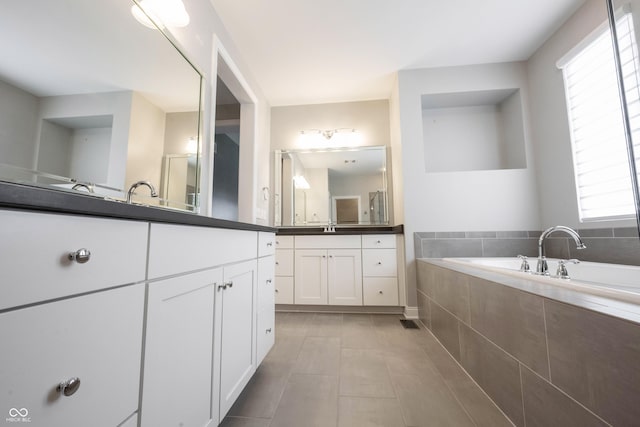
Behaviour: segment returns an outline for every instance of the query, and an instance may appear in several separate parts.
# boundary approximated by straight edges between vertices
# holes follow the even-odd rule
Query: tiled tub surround
[[[420,319],[433,333],[464,368],[517,426],[624,426],[639,425],[640,416],[640,307],[630,304],[491,272],[438,260],[417,260],[418,278],[418,300]]]
[[[416,258],[476,257],[514,257],[519,254],[536,257],[538,240],[542,231],[502,231],[468,232],[420,232],[414,233],[415,254]],[[577,250],[572,239],[560,233],[552,234],[545,243],[545,251],[548,257],[564,259],[575,258],[586,261],[631,265],[640,265],[640,242],[635,228],[603,228],[601,229],[581,229],[577,230],[588,248],[581,250]]]

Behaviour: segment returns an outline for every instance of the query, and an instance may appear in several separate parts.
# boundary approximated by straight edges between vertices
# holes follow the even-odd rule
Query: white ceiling
[[[489,63],[525,60],[583,3],[595,0],[286,0],[211,0],[211,1],[271,105],[276,106],[389,98],[396,70]]]

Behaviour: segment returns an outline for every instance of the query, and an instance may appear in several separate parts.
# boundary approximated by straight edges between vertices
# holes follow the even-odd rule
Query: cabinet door
[[[275,304],[294,304],[294,278],[291,276],[276,276],[275,285]]]
[[[295,273],[294,296],[296,304],[302,304],[325,305],[328,303],[327,294],[327,251],[323,249],[313,249],[309,250],[295,250]]]
[[[330,305],[363,305],[362,292],[362,271],[361,250],[357,249],[333,249],[328,251],[328,301]]]
[[[218,287],[216,291],[215,332],[215,343],[214,352],[216,373],[214,377],[214,386],[219,385],[218,393],[219,405],[214,406],[214,414],[218,414],[219,418],[218,422],[222,420],[254,373],[256,368],[256,337],[255,333],[256,321],[256,277],[257,263],[255,259],[230,266],[224,268],[224,276],[223,285]],[[216,413],[215,408],[220,408]]]
[[[258,259],[258,279],[257,288],[258,302],[257,325],[257,350],[256,365],[260,364],[273,345],[275,333],[274,328],[275,297],[274,280],[274,256],[269,256]]]
[[[24,425],[42,426],[117,426],[137,411],[138,404],[144,304],[144,284],[140,284],[7,312],[0,314],[0,336],[2,340],[0,355],[0,413],[3,419],[16,413],[10,409],[17,408],[32,421]],[[69,396],[57,391],[57,385],[74,377],[80,378],[79,388]]]
[[[147,320],[142,389],[141,426],[179,425],[200,427],[209,425],[211,418],[211,395],[214,296],[216,285],[222,283],[222,268],[182,276],[149,284]]]

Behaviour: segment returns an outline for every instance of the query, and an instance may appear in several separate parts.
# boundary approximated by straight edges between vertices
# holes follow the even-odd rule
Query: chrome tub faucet
[[[541,275],[549,275],[547,262],[545,256],[544,245],[545,241],[549,235],[555,232],[562,232],[572,237],[576,244],[576,249],[585,249],[586,246],[577,232],[572,228],[564,226],[554,226],[545,230],[541,235],[538,241],[538,258],[536,270],[536,274]]]

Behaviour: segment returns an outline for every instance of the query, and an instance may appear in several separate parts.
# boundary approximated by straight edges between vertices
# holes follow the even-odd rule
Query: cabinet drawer
[[[362,251],[363,263],[363,276],[386,277],[393,277],[397,276],[397,270],[396,249],[365,249]]]
[[[275,233],[259,232],[258,235],[258,256],[261,257],[275,254],[276,241],[275,237]]]
[[[136,411],[138,406],[142,333],[142,319],[144,308],[144,283],[17,310],[0,314],[0,334],[6,349],[0,353],[0,411],[5,418],[11,408],[26,408],[35,426],[117,426]],[[56,391],[58,384],[74,377],[80,378],[80,386],[72,395],[66,396]]]
[[[370,249],[381,248],[396,248],[396,235],[390,234],[386,234],[382,235],[362,235],[362,247]]]
[[[63,215],[43,214],[0,209],[0,268],[3,278],[0,288],[0,309],[71,295],[144,280],[148,227],[148,223]],[[82,248],[90,251],[89,261],[85,263],[70,261],[68,255]]]
[[[258,279],[257,286],[258,308],[259,310],[269,308],[273,311],[274,307],[274,288],[275,284],[274,279],[274,257],[272,256],[259,258],[258,263]]]
[[[148,274],[150,279],[246,260],[255,259],[257,251],[257,232],[251,231],[236,230],[152,223],[150,229],[149,262]]]
[[[274,293],[275,293],[275,304],[294,304],[294,278],[292,277],[279,276],[276,277]]]
[[[276,251],[275,266],[275,274],[278,276],[294,276],[294,249],[279,249]]]
[[[312,235],[303,235],[299,236],[295,236],[295,249],[347,249],[351,248],[356,249],[360,249],[362,244],[360,235],[324,235],[320,236]]]
[[[276,236],[276,249],[290,249],[294,248],[294,236]]]
[[[368,277],[363,279],[363,299],[364,305],[394,306],[398,305],[398,284],[396,278],[376,277]]]

